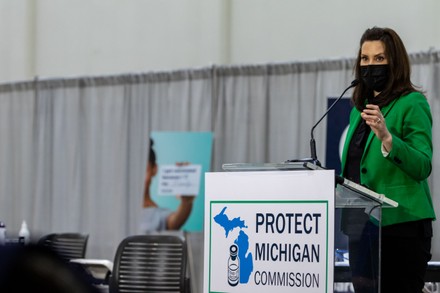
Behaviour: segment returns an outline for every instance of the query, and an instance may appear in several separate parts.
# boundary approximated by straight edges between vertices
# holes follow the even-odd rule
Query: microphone
[[[312,163],[317,164],[315,165],[321,166],[316,154],[316,145],[315,140],[313,134],[314,130],[317,126],[326,116],[335,105],[340,101],[343,96],[350,88],[354,87],[359,84],[359,80],[357,79],[356,79],[351,82],[351,83],[343,92],[338,99],[336,99],[323,115],[315,124],[312,128],[311,131],[311,138],[310,142],[311,154]]]
[[[339,98],[336,99],[323,115],[313,126],[311,130],[311,138],[310,142],[311,158],[309,159],[293,160],[289,160],[285,162],[310,162],[316,165],[321,166],[321,164],[317,158],[316,151],[316,144],[313,133],[315,128],[319,125],[319,124],[327,115],[336,104],[341,100],[344,95],[349,89],[354,87],[359,84],[359,80],[355,78],[351,83],[342,93]]]

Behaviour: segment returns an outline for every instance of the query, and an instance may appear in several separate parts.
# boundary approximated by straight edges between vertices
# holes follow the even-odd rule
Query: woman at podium
[[[427,180],[432,168],[432,120],[430,107],[423,93],[413,85],[410,79],[410,65],[408,55],[401,39],[393,29],[373,27],[365,31],[360,40],[360,46],[355,67],[355,74],[360,83],[354,88],[352,99],[354,106],[350,115],[350,122],[342,157],[342,172],[345,177],[393,200],[399,203],[399,207],[382,209],[381,234],[381,273],[380,278],[381,292],[422,292],[427,264],[431,257],[432,220],[436,219]],[[376,242],[379,230],[376,223],[365,213],[363,219],[349,211],[343,214],[343,231],[349,236],[349,254],[355,292],[377,292],[377,264],[366,265],[364,261],[379,252],[368,244]],[[360,225],[365,220],[365,225]]]

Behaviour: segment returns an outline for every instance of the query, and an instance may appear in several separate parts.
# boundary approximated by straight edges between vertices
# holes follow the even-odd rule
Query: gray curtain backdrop
[[[71,79],[39,80],[0,85],[0,219],[6,223],[8,236],[15,237],[23,220],[27,221],[32,236],[35,240],[49,232],[80,232],[90,234],[87,257],[113,259],[118,244],[126,236],[137,233],[149,141],[148,136],[151,131],[212,131],[214,135],[212,171],[220,171],[223,163],[244,162],[282,162],[288,159],[310,157],[310,129],[326,110],[328,97],[338,97],[353,79],[353,59],[314,62],[239,66],[214,66],[203,69],[192,69],[167,72]],[[440,52],[426,52],[411,55],[414,83],[423,87],[431,107],[434,120],[433,135],[435,152],[430,184],[438,216],[440,213],[440,157],[437,150],[440,145],[439,118],[440,110]],[[325,139],[326,119],[313,132],[317,143],[317,154],[321,162],[325,162]],[[435,245],[440,239],[440,226],[436,221],[433,251],[435,260],[440,260],[440,248]]]

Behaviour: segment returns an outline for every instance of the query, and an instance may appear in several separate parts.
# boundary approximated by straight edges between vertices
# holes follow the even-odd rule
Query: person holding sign
[[[193,204],[194,196],[180,196],[180,203],[178,207],[175,211],[165,208],[159,207],[152,199],[150,195],[150,187],[153,177],[158,173],[158,166],[156,162],[156,155],[153,149],[153,140],[150,138],[150,147],[145,180],[143,200],[143,206],[141,228],[141,232],[144,233],[154,232],[166,230],[177,230],[181,228],[191,213]],[[176,166],[183,166],[188,165],[188,163],[177,163]]]
[[[422,292],[427,264],[431,257],[432,220],[436,219],[427,179],[432,169],[432,120],[430,107],[423,93],[415,88],[410,79],[410,67],[409,58],[401,39],[393,29],[374,27],[365,31],[361,38],[359,51],[355,67],[355,75],[360,82],[354,89],[352,99],[355,107],[351,110],[349,127],[342,156],[342,174],[348,179],[361,184],[397,202],[399,207],[382,209],[381,236],[381,292]],[[367,282],[369,274],[362,274],[362,259],[366,260],[368,253],[379,253],[373,250],[369,251],[364,237],[353,237],[355,219],[346,214],[344,220],[347,225],[343,226],[349,237],[349,253],[354,285],[356,292],[377,292],[377,284]],[[367,216],[367,227],[377,227],[375,220]],[[358,247],[366,250],[356,251]]]

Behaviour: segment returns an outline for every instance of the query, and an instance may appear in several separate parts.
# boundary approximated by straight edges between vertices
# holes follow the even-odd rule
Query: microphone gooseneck
[[[342,93],[339,98],[334,101],[324,114],[313,126],[311,130],[311,138],[310,142],[311,156],[312,163],[316,165],[321,166],[321,164],[317,158],[316,151],[316,144],[313,133],[318,124],[325,118],[330,111],[340,100],[343,96],[349,89],[354,87],[359,84],[359,81],[360,80],[356,79],[351,82],[350,86],[345,89]]]

